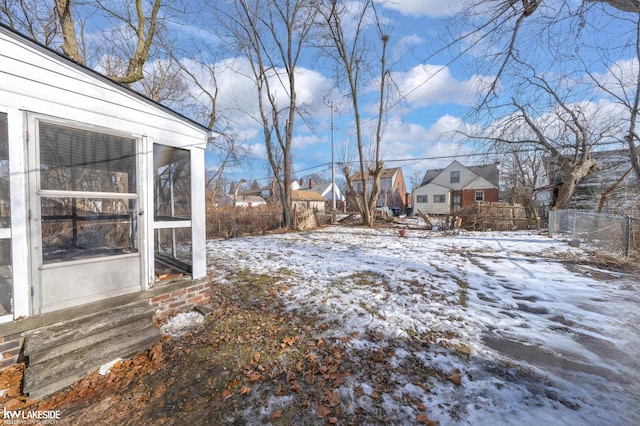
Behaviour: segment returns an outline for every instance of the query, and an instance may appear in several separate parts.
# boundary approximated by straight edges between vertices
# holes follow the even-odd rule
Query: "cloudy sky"
[[[490,71],[481,72],[475,64],[479,56],[499,51],[498,39],[476,34],[480,41],[470,37],[464,40],[469,50],[457,60],[453,61],[454,49],[443,48],[452,37],[459,36],[458,22],[452,19],[465,2],[437,0],[381,0],[378,13],[389,34],[389,63],[393,83],[397,91],[385,118],[382,154],[386,167],[402,167],[407,185],[411,189],[411,177],[422,176],[427,169],[445,167],[455,158],[468,165],[495,161],[491,156],[468,156],[479,152],[477,147],[456,132],[478,126],[468,115],[481,96],[478,89],[493,81],[497,67]],[[542,54],[540,40],[523,25],[518,41],[518,55],[534,65],[537,72],[564,76],[569,82],[565,90],[574,94],[570,102],[587,102],[597,106],[598,111],[615,110],[616,95],[625,96],[632,92],[619,92],[620,82],[631,76],[634,83],[637,75],[637,59],[632,60],[621,51],[614,51],[610,57],[595,56],[594,46],[607,40],[618,40],[624,30],[622,25],[606,25],[606,19],[615,19],[612,9],[599,3],[584,17],[597,24],[576,30],[570,26],[580,21],[569,20],[554,27],[550,39],[562,46],[563,38],[578,34],[585,39],[580,47],[582,65],[592,73],[590,77],[572,66],[573,57],[559,58]],[[293,178],[303,178],[313,173],[330,174],[331,150],[331,110],[327,103],[334,105],[333,125],[334,153],[336,162],[350,160],[348,146],[353,146],[354,128],[345,93],[336,90],[332,68],[316,54],[306,53],[298,68],[296,77],[298,104],[305,112],[305,119],[298,118],[294,131],[293,160]],[[268,170],[262,130],[258,119],[256,93],[247,59],[233,49],[224,54],[218,53],[208,66],[215,69],[219,89],[218,110],[232,125],[239,141],[251,150],[250,165],[231,170],[231,178],[266,184],[271,178]],[[376,76],[371,72],[370,90],[364,92],[361,99],[364,128],[366,135],[374,135],[377,108],[375,88]],[[562,3],[558,10],[540,7],[534,17],[526,19],[525,24],[538,25],[561,13],[574,13],[582,2],[568,1]],[[526,94],[526,87],[511,82],[506,72],[500,80],[499,92],[511,97],[513,93]],[[208,34],[207,29],[184,26],[179,31]],[[592,78],[603,81],[602,90],[593,90]],[[279,99],[286,102],[286,93],[281,88]],[[215,168],[215,159],[210,155],[209,164]],[[216,37],[206,35],[209,42]],[[541,108],[538,116],[545,116]],[[355,6],[359,2],[346,2]]]
[[[444,43],[443,27],[452,13],[459,9],[460,2],[411,0],[386,0],[379,12],[388,29],[390,37],[390,63],[392,76],[397,92],[387,115],[384,132],[383,158],[387,167],[402,167],[408,185],[409,175],[416,173],[422,175],[427,168],[445,167],[453,158],[440,158],[454,154],[468,154],[472,150],[460,144],[461,138],[452,133],[462,125],[465,111],[477,101],[475,85],[488,77],[476,75],[462,64],[446,65],[452,61],[447,54],[433,55],[433,50]],[[301,64],[296,77],[298,102],[308,115],[305,120],[299,119],[294,133],[293,160],[294,178],[301,178],[313,173],[323,173],[330,177],[331,147],[331,110],[327,103],[334,103],[334,157],[336,162],[344,160],[347,153],[346,145],[350,144],[354,136],[354,129],[347,102],[335,89],[333,71],[311,54],[309,59]],[[270,179],[266,166],[266,156],[261,128],[256,119],[256,96],[248,61],[240,55],[217,58],[215,66],[219,88],[219,108],[233,123],[239,139],[250,148],[252,155],[251,166],[233,170],[236,179],[257,180],[263,185]],[[364,93],[362,105],[365,130],[369,133],[373,132],[377,110],[375,89]]]

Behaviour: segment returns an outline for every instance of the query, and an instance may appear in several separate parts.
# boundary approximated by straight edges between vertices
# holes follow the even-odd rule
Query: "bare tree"
[[[365,226],[373,226],[375,221],[375,209],[380,190],[380,177],[384,164],[381,158],[382,130],[386,99],[388,95],[390,74],[387,64],[387,51],[389,36],[384,30],[373,0],[366,0],[360,3],[356,13],[349,9],[355,5],[332,0],[331,4],[320,8],[325,24],[327,35],[324,45],[324,52],[334,63],[338,70],[337,75],[338,80],[346,82],[346,88],[354,121],[357,157],[355,161],[358,166],[358,174],[352,174],[351,161],[343,161],[343,170],[346,180],[348,191],[351,194]],[[375,133],[372,143],[368,143],[363,125],[361,97],[364,91],[364,85],[370,84],[366,74],[368,70],[379,68],[377,92],[378,114],[374,119],[375,125]],[[375,53],[371,44],[378,44],[366,35],[367,30],[374,30],[380,50],[375,60],[377,64],[372,63]],[[357,176],[358,182],[354,182],[353,176]]]
[[[564,209],[568,207],[577,185],[583,178],[597,170],[598,165],[591,152],[600,144],[613,141],[621,129],[619,121],[612,120],[612,114],[593,102],[571,100],[571,93],[563,90],[567,78],[560,78],[553,80],[551,76],[541,75],[532,67],[515,58],[515,60],[521,66],[518,78],[521,84],[518,92],[514,93],[509,103],[492,109],[493,116],[502,114],[502,118],[490,124],[478,139],[491,143],[491,147],[499,152],[510,151],[535,150],[544,152],[546,159],[546,169],[554,188],[553,204],[556,209]]]
[[[586,73],[591,79],[596,88],[610,96],[622,109],[628,120],[625,133],[622,138],[629,150],[630,166],[640,182],[640,134],[637,129],[640,111],[640,14],[636,13],[633,17],[633,30],[628,33],[632,39],[623,45],[630,54],[631,60],[619,61],[612,57],[606,48],[599,49],[600,61],[605,64],[607,71],[604,75],[591,72],[592,65],[582,58],[582,64]],[[621,2],[631,6],[631,2]]]
[[[178,104],[184,101],[188,95],[188,86],[181,72],[180,66],[176,63],[172,57],[167,60],[158,60],[151,63],[144,71],[145,78],[135,83],[133,87],[147,97],[155,101],[166,105],[173,104]]]
[[[599,0],[544,2],[540,0],[494,0],[469,2],[463,11],[452,20],[453,37],[444,49],[458,47],[457,57],[474,50],[483,52],[480,62],[474,56],[474,62],[481,65],[484,71],[491,70],[493,78],[478,108],[483,108],[500,98],[505,75],[518,57],[528,56],[531,61],[543,50],[557,60],[552,63],[538,63],[538,70],[554,68],[554,72],[563,73],[560,64],[576,67],[581,63],[586,66],[582,69],[591,75],[599,90],[606,92],[627,109],[627,130],[618,137],[628,147],[630,163],[636,176],[640,181],[640,140],[636,130],[640,99],[640,71],[637,67],[633,79],[619,80],[617,90],[610,91],[591,70],[605,66],[611,71],[617,66],[616,59],[632,58],[640,61],[640,2],[636,0]],[[587,58],[597,57],[587,65]]]
[[[224,38],[232,43],[235,48],[247,57],[256,89],[258,108],[256,120],[262,127],[267,154],[283,209],[283,223],[285,227],[292,228],[291,201],[291,176],[293,132],[297,117],[300,113],[297,97],[296,78],[301,57],[314,23],[317,10],[315,0],[235,0],[216,10],[221,25],[226,31]]]
[[[91,63],[89,58],[98,57],[105,74],[114,81],[129,85],[144,78],[144,66],[150,56],[150,52],[161,21],[160,12],[164,0],[136,0],[132,2],[123,2],[116,0],[97,0],[93,2],[82,3],[71,0],[46,0],[51,2],[48,7],[44,1],[22,0],[18,2],[11,2],[4,0],[0,9],[0,16],[14,29],[25,32],[36,40],[52,48],[59,48],[64,55],[81,64],[94,67],[98,64]],[[84,29],[89,16],[97,16],[107,20],[94,20],[100,23],[102,31],[102,39],[97,39],[89,45],[85,45]]]
[[[60,33],[55,8],[39,0],[23,0],[19,1],[11,0],[2,0],[0,3],[0,22],[4,23],[14,30],[22,32],[35,40],[37,40],[47,46],[52,46],[59,41]]]

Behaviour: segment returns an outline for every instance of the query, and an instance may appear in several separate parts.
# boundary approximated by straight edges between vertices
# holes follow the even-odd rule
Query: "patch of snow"
[[[164,334],[166,334],[172,337],[179,337],[189,332],[204,322],[204,316],[198,312],[187,312],[185,313],[179,313],[169,319],[160,327],[160,331]]]
[[[328,326],[323,333],[326,338],[339,338],[357,333],[347,346],[354,353],[388,347],[388,340],[427,336],[434,342],[418,350],[404,345],[397,348],[388,365],[397,387],[392,394],[407,393],[426,406],[428,417],[443,424],[479,425],[502,424],[640,424],[640,359],[640,281],[628,274],[606,271],[606,282],[560,262],[563,257],[587,258],[587,252],[535,232],[460,232],[459,236],[439,232],[411,230],[401,239],[395,229],[370,229],[333,226],[314,231],[209,241],[208,250],[212,275],[224,273],[218,265],[232,263],[233,270],[241,269],[277,275],[280,270],[290,271],[283,279],[288,288],[283,295],[290,313],[312,313]],[[375,408],[370,395],[375,385],[364,375],[354,374],[340,389],[341,398],[366,410]],[[448,374],[460,369],[463,384],[459,386],[435,376],[424,384],[429,391],[411,384],[414,377],[398,368],[411,356],[426,369]],[[415,422],[415,417],[403,403],[386,393],[380,396],[386,413],[400,423]],[[353,386],[361,386],[365,395],[354,396]],[[467,356],[451,349],[462,346],[470,352]],[[367,333],[378,334],[382,339],[371,340]]]
[[[121,358],[117,358],[101,366],[100,367],[98,371],[100,375],[106,375],[114,365],[122,360]]]

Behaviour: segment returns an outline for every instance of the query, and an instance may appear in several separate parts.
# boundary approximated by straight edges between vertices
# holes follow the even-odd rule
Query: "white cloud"
[[[475,75],[464,81],[457,80],[451,73],[449,68],[445,66],[424,64],[418,65],[406,72],[398,72],[393,75],[394,80],[411,108],[418,108],[438,104],[454,104],[468,106],[472,105],[490,77]]]
[[[293,147],[296,149],[302,149],[307,148],[324,142],[326,142],[315,135],[297,135],[293,137]]]
[[[601,93],[607,91],[619,97],[624,98],[628,95],[625,94],[631,92],[637,87],[638,71],[639,64],[636,58],[625,60],[620,60],[610,65],[608,71],[604,73],[592,73],[593,77],[603,89],[600,89]],[[586,76],[585,80],[590,80]]]
[[[385,8],[394,10],[406,16],[414,16],[437,17],[450,16],[462,10],[465,2],[461,0],[383,0],[382,3]]]
[[[383,157],[387,160],[403,160],[415,157],[416,161],[390,162],[389,167],[401,166],[405,171],[405,178],[414,173],[423,174],[428,169],[444,167],[452,161],[451,155],[469,154],[473,151],[463,144],[465,138],[459,131],[464,131],[467,125],[459,118],[449,115],[443,115],[429,129],[417,123],[394,121],[386,124],[384,138],[384,153]]]

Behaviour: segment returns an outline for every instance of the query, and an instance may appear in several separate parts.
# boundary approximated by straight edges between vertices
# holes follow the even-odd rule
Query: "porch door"
[[[138,142],[135,138],[80,127],[73,124],[34,119],[31,128],[35,137],[30,139],[31,232],[33,275],[33,313],[42,313],[84,304],[141,290],[142,286],[142,257],[139,251],[138,218],[140,204],[138,186]]]

